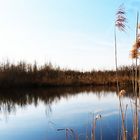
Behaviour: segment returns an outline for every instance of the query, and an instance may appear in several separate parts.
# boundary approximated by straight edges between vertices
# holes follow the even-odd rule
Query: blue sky
[[[139,0],[19,0],[0,0],[0,58],[1,62],[7,59],[15,63],[20,60],[24,60],[30,63],[34,62],[36,60],[39,65],[51,61],[55,65],[59,65],[60,67],[67,68],[84,70],[101,69],[110,69],[114,68],[114,39],[113,34],[115,15],[116,11],[121,4],[124,3],[126,9],[128,21],[128,27],[125,33],[117,32],[118,44],[118,54],[119,58],[118,61],[119,65],[124,65],[132,63],[129,57],[129,52],[135,37],[136,13],[140,6]]]

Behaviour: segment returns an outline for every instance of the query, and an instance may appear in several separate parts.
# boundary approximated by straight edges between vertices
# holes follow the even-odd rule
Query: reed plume
[[[117,39],[116,28],[120,31],[124,32],[126,28],[126,21],[127,23],[125,9],[123,4],[121,5],[120,6],[117,12],[116,11],[116,16],[115,25],[114,32],[115,48],[115,58],[116,74],[116,78],[117,90],[117,94],[119,94],[119,89],[118,74],[118,67],[117,52]],[[124,119],[124,113],[121,100],[121,98],[119,95],[119,105],[121,113],[122,124],[122,128],[123,132],[122,137],[123,140],[126,140],[125,126]]]

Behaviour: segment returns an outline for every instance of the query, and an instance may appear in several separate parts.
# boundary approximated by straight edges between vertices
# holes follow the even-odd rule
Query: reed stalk
[[[139,32],[139,25],[138,27],[139,19],[139,13],[137,12],[136,27],[136,40],[131,51],[131,55],[132,59],[136,60],[135,61],[135,65],[134,78],[134,90],[135,100],[134,98],[135,102],[134,111],[133,126],[133,138],[134,140],[138,140],[139,139],[138,126],[139,128],[138,123],[138,99],[137,101],[138,97],[139,95],[140,97],[140,64],[138,68],[139,53],[140,43],[139,37],[138,34],[139,36],[138,30]],[[139,92],[138,90],[139,88]]]
[[[117,94],[119,94],[119,89],[118,74],[118,63],[117,59],[118,61],[117,56],[117,38],[116,31],[116,27],[121,31],[125,31],[125,28],[126,24],[125,26],[126,20],[125,13],[123,5],[121,5],[118,10],[116,14],[115,26],[114,30],[114,34],[115,48],[115,59],[116,75],[116,82],[117,90]],[[126,135],[125,122],[125,118],[123,108],[121,98],[123,97],[119,96],[119,107],[121,112],[122,126],[122,140],[126,140]]]
[[[135,64],[136,62],[135,75],[135,112],[134,127],[134,137],[133,135],[134,140],[138,140],[138,136],[139,138],[138,133],[138,110],[137,105],[138,107],[137,100],[138,94],[137,90],[138,86],[137,88],[138,82],[138,69],[137,71],[138,67],[137,63],[138,59],[138,55],[135,59],[136,60]],[[137,15],[136,30],[136,47],[138,50],[138,45],[137,47],[138,43],[137,45],[138,41],[138,26],[139,14],[137,11]]]

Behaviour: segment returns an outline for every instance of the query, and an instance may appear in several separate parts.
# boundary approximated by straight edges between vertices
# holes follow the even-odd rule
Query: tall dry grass
[[[124,7],[124,5],[121,5],[118,10],[116,14],[116,18],[115,23],[114,32],[115,48],[115,58],[116,74],[116,78],[117,90],[117,94],[123,93],[122,92],[123,92],[121,89],[121,92],[119,87],[118,80],[118,67],[117,52],[117,41],[116,28],[120,31],[124,32],[125,31],[126,23],[126,15]],[[119,105],[121,113],[122,127],[122,140],[126,140],[126,134],[125,121],[125,117],[123,108],[121,98],[121,96],[119,96]],[[120,135],[119,132],[118,134]],[[118,92],[120,91],[120,93]]]
[[[139,121],[138,123],[139,118],[138,115],[139,117],[138,110],[138,101],[137,99],[139,95],[140,97],[140,64],[138,68],[138,62],[140,54],[139,50],[140,48],[140,39],[139,28],[140,30],[139,23],[139,13],[137,12],[136,30],[136,37],[135,41],[136,40],[131,50],[130,57],[131,55],[131,58],[135,60],[135,64],[134,79],[134,86],[135,102],[134,114],[133,125],[133,138],[134,140],[138,140],[139,138],[139,125],[138,127]]]
[[[42,65],[43,66],[38,66],[37,63],[31,64],[25,63],[27,62],[22,62],[22,61],[16,64],[11,63],[8,61],[0,64],[0,88],[19,87],[39,87],[48,86],[46,87],[55,86],[71,86],[92,85],[105,85],[110,86],[115,85],[116,80],[115,75],[115,71],[113,70],[96,70],[84,72],[80,71],[76,71],[67,69],[61,69],[58,67],[54,67],[51,63]],[[118,68],[119,77],[118,75],[118,84],[123,85],[127,85],[131,83],[131,71],[132,67],[126,66],[122,66]]]

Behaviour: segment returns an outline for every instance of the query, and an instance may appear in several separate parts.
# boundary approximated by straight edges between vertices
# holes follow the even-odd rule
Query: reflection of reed
[[[79,140],[79,137],[77,133],[71,128],[60,128],[62,129],[57,129],[57,131],[65,131],[65,139],[68,140],[68,136],[70,135],[71,136],[76,140]]]

